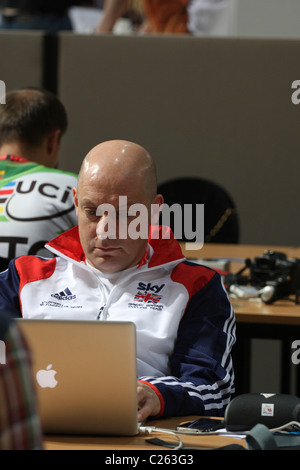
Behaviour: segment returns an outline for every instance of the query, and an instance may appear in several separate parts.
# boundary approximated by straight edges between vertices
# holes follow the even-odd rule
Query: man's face
[[[88,262],[94,267],[105,273],[111,273],[118,272],[138,264],[143,256],[147,247],[148,228],[150,223],[152,202],[146,194],[140,180],[133,181],[129,179],[123,182],[121,178],[115,178],[115,182],[104,178],[90,179],[86,178],[81,181],[79,189],[74,188],[73,192],[78,221],[80,240]],[[147,221],[142,218],[144,228],[147,224],[147,234],[142,238],[133,239],[132,235],[141,229],[136,223],[138,215],[129,215],[126,211],[134,204],[142,204],[147,212]]]

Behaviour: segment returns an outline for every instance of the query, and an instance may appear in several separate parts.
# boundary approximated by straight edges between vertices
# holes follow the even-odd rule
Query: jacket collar
[[[23,157],[11,154],[6,154],[8,155],[0,155],[0,160],[4,160],[11,161],[19,163],[29,163],[31,162],[27,159]]]
[[[153,252],[148,264],[149,268],[185,259],[184,258],[180,246],[169,227],[163,226],[151,226],[148,242],[151,247]],[[76,226],[53,239],[44,246],[56,255],[67,258],[71,261],[81,262],[85,262],[86,258],[81,245],[79,237],[78,226]],[[138,267],[140,267],[146,264],[148,259],[149,250],[146,251]]]

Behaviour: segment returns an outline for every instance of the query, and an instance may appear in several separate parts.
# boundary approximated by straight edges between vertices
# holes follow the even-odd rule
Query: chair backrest
[[[196,177],[184,177],[167,181],[158,185],[158,192],[164,196],[165,203],[170,207],[174,204],[178,204],[183,208],[184,204],[192,204],[193,221],[196,213],[196,204],[204,204],[204,242],[209,243],[239,243],[239,221],[236,207],[229,193],[220,185],[208,180]],[[178,241],[195,241],[186,238],[184,232],[184,218],[182,218],[182,236]],[[174,221],[171,217],[170,226],[174,232]]]
[[[7,269],[9,263],[9,259],[4,258],[0,257],[0,272],[1,272]]]

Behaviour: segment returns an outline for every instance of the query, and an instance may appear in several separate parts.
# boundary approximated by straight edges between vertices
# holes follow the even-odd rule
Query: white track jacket
[[[10,311],[13,317],[59,319],[87,319],[103,321],[131,321],[135,323],[137,334],[137,360],[138,378],[152,387],[159,397],[161,404],[160,416],[199,415],[222,416],[234,390],[234,375],[230,351],[235,341],[235,323],[233,311],[219,274],[213,270],[198,264],[189,262],[183,257],[180,246],[174,238],[166,239],[161,236],[167,227],[151,227],[149,242],[150,254],[147,260],[143,259],[138,267],[130,268],[115,275],[107,276],[87,264],[79,239],[77,226],[62,234],[45,246],[57,257],[50,259],[28,256],[23,256],[12,260],[8,269],[0,274],[0,309]],[[160,235],[157,239],[157,229]]]

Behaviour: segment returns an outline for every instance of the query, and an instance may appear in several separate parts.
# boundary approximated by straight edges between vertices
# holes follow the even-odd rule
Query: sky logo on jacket
[[[157,303],[161,300],[162,296],[157,295],[149,293],[145,293],[138,291],[139,292],[135,295],[134,300],[139,302],[143,302],[147,303],[147,302],[156,304]]]
[[[159,304],[163,296],[157,294],[164,288],[165,284],[158,285],[156,284],[153,285],[150,283],[139,282],[137,288],[137,292],[133,300],[135,301],[129,303],[127,307],[135,308],[137,305],[140,309],[142,304],[144,308],[151,308],[157,310],[162,310],[164,305]]]
[[[156,294],[161,291],[165,284],[160,285],[153,285],[153,287],[151,283],[149,283],[139,282],[137,289],[143,290],[148,292],[149,291],[150,291]]]

